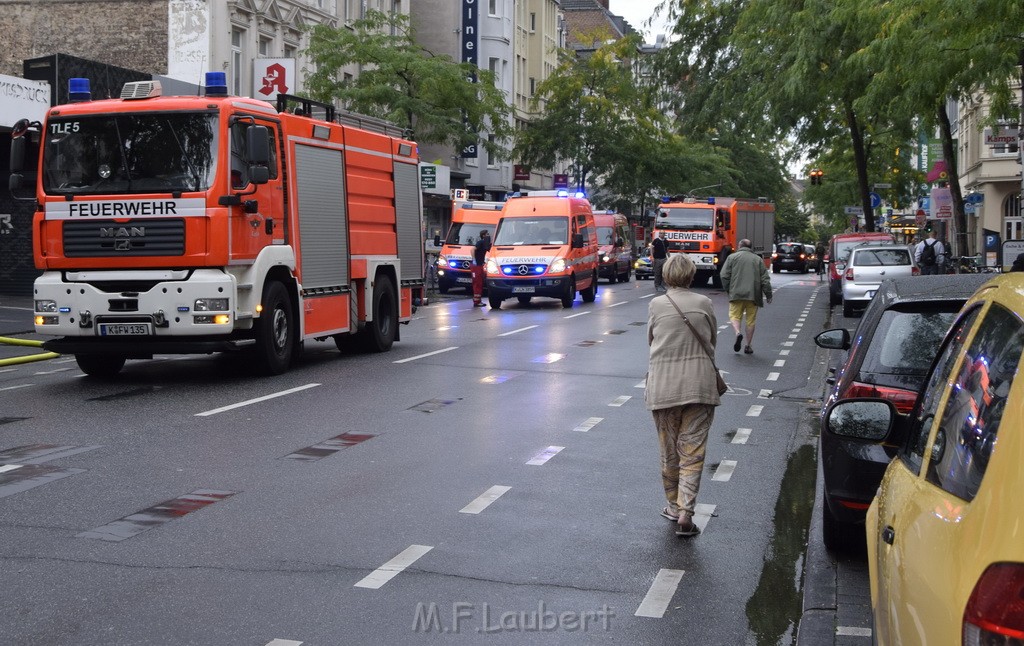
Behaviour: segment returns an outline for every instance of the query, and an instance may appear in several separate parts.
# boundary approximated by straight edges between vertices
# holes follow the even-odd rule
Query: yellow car
[[[878,399],[843,400],[826,411],[828,429],[849,439],[858,438],[867,444],[887,444],[900,446],[867,513],[866,528],[875,643],[879,645],[1024,645],[1024,382],[1014,385],[1024,344],[1024,273],[1010,273],[987,282],[966,303],[948,333],[912,411],[900,416],[890,401]]]

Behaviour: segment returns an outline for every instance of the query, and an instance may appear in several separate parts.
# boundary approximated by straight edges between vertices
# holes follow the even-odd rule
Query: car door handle
[[[887,526],[881,531],[882,540],[886,543],[890,545],[894,543],[895,536],[895,532],[892,526]]]

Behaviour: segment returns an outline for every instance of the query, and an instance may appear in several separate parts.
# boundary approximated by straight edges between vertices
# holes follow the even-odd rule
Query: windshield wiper
[[[188,188],[193,191],[198,190],[199,178],[197,173],[192,163],[189,155],[182,145],[176,130],[169,119],[165,120],[169,129],[170,128],[172,135],[175,139],[176,143],[184,158],[189,170],[190,176],[193,182],[193,186]]]

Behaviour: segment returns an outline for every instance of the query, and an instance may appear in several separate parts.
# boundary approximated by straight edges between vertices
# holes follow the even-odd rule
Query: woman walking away
[[[710,298],[688,289],[695,274],[695,266],[686,254],[671,254],[663,268],[663,280],[668,293],[653,298],[649,305],[648,337],[650,349],[648,377],[646,381],[645,400],[648,409],[652,411],[660,445],[662,481],[668,504],[660,514],[675,522],[677,536],[691,537],[700,533],[693,519],[705,456],[706,445],[716,406],[720,404],[717,369],[712,358],[717,337],[717,322]]]

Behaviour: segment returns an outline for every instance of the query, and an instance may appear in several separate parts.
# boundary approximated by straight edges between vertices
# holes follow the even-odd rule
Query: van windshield
[[[474,245],[479,239],[481,231],[486,230],[493,236],[495,224],[491,223],[471,222],[453,222],[448,232],[445,243],[451,245]]]
[[[501,219],[494,237],[493,244],[497,246],[540,245],[557,245],[568,244],[568,218],[564,216],[548,216],[546,217],[509,217]]]
[[[598,237],[598,241],[599,245],[614,245],[616,240],[615,235],[615,229],[612,227],[597,227]]]

